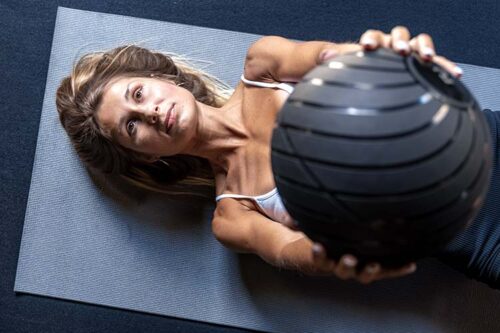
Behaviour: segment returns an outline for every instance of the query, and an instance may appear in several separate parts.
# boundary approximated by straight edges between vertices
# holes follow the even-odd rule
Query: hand
[[[381,46],[385,48],[389,48],[402,55],[409,55],[412,51],[418,53],[424,61],[431,61],[439,65],[456,77],[459,78],[463,75],[463,70],[454,63],[443,57],[436,55],[434,45],[432,39],[428,34],[422,33],[410,40],[410,33],[406,27],[402,26],[397,26],[392,29],[390,34],[385,34],[384,32],[377,30],[368,30],[360,37],[360,43],[365,50],[374,50]]]
[[[400,277],[412,273],[416,270],[416,263],[411,263],[399,268],[384,268],[378,263],[369,263],[361,272],[357,272],[356,266],[357,264],[357,258],[349,254],[342,256],[338,263],[328,258],[324,247],[319,243],[313,243],[312,250],[312,265],[309,274],[322,276],[329,275],[335,275],[339,278],[345,280],[352,278],[364,284],[368,284],[374,281],[383,279]],[[295,231],[300,230],[294,222],[293,218],[286,212],[286,217],[282,220],[282,224]]]
[[[347,254],[342,256],[338,263],[328,258],[324,247],[319,243],[314,243],[313,250],[314,275],[335,275],[342,280],[353,279],[364,284],[368,284],[374,281],[383,279],[400,277],[412,273],[416,270],[416,264],[413,262],[402,267],[398,268],[384,268],[378,263],[369,263],[359,274],[356,270],[357,260],[353,255]]]

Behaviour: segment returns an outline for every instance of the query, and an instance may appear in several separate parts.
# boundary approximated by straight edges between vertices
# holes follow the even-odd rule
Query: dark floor
[[[282,0],[222,1],[213,0],[137,1],[125,0],[102,1],[92,0],[70,1],[20,1],[0,0],[0,112],[2,123],[0,134],[0,176],[1,190],[0,203],[2,216],[0,227],[0,332],[130,332],[147,331],[184,332],[248,332],[243,330],[202,323],[27,295],[17,295],[13,292],[14,280],[33,163],[57,6],[81,9],[259,34],[276,35],[305,40],[356,41],[365,30],[371,28],[389,31],[394,25],[406,25],[414,35],[425,31],[433,37],[437,52],[457,62],[500,68],[500,26],[497,20],[500,16],[500,0],[466,1],[445,1],[431,0],[409,1],[314,1]]]

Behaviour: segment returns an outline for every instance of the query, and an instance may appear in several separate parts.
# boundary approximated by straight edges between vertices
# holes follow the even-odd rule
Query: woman
[[[386,47],[406,55],[413,51],[418,52],[424,60],[437,62],[459,78],[461,71],[456,65],[442,57],[435,56],[431,37],[424,33],[410,40],[410,32],[404,27],[395,27],[389,35],[371,29],[361,36],[360,44],[338,44],[316,41],[297,43],[275,36],[263,37],[249,48],[242,79],[229,98],[224,96],[221,83],[203,72],[192,69],[181,61],[175,62],[166,55],[131,46],[84,56],[75,67],[71,76],[63,80],[57,92],[57,107],[62,125],[69,135],[80,157],[91,169],[107,173],[120,174],[122,178],[141,187],[164,192],[183,193],[206,187],[214,183],[217,196],[217,205],[212,223],[213,234],[222,244],[238,252],[255,253],[272,265],[313,275],[335,275],[342,279],[354,278],[363,283],[385,278],[402,276],[413,272],[417,266],[413,263],[398,269],[387,269],[374,262],[360,272],[356,271],[356,258],[346,254],[337,263],[328,259],[321,244],[315,244],[300,231],[294,230],[276,191],[270,163],[270,144],[273,125],[278,112],[288,96],[289,86],[279,82],[296,82],[317,64],[338,54],[359,50]]]

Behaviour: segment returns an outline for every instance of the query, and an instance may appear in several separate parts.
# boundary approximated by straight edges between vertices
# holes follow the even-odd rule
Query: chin
[[[183,107],[185,106],[181,106],[181,107],[177,114],[177,120],[178,130],[184,132],[189,132],[192,128],[193,130],[196,128],[197,120],[198,120],[197,116],[196,109],[187,109]]]

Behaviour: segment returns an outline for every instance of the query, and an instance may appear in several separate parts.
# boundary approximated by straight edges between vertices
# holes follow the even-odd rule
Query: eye
[[[142,87],[139,87],[134,93],[134,97],[137,101],[141,101],[139,100],[141,99],[143,95],[142,91]]]
[[[133,119],[128,122],[126,126],[127,133],[131,136],[134,134],[136,125],[135,122],[137,121]]]

